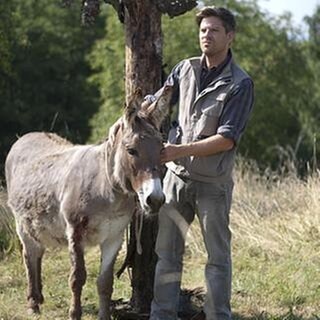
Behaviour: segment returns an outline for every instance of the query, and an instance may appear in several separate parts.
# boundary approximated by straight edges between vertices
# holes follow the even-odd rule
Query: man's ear
[[[231,31],[227,33],[227,37],[229,41],[229,44],[231,44],[235,37],[235,32],[233,31]]]

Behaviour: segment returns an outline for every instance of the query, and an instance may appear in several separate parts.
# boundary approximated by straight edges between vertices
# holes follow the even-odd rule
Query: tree
[[[125,83],[124,79],[125,65],[124,42],[124,30],[123,25],[118,22],[118,19],[114,11],[111,7],[107,7],[103,12],[106,20],[106,25],[104,29],[105,36],[95,42],[91,52],[88,54],[87,58],[92,68],[92,74],[89,79],[90,83],[99,88],[100,94],[99,103],[100,107],[90,120],[91,133],[89,139],[90,142],[98,142],[102,137],[106,136],[108,128],[119,118],[122,112],[123,102],[125,98]]]
[[[36,0],[14,1],[0,3],[1,20],[0,25],[0,51],[1,55],[0,64],[0,135],[0,154],[2,165],[9,148],[18,137],[29,131],[54,131],[77,143],[85,142],[90,131],[86,121],[97,108],[97,87],[87,82],[87,78],[91,71],[89,64],[85,59],[86,54],[90,51],[95,40],[100,36],[103,29],[104,19],[98,19],[95,30],[84,28],[79,25],[78,12],[61,10],[61,5],[57,4],[56,0]]]
[[[13,15],[13,9],[16,1],[8,2],[0,2],[0,106],[1,104],[0,113],[0,162],[0,177],[2,176],[4,157],[6,147],[10,144],[10,139],[6,134],[6,128],[3,119],[8,119],[11,112],[10,107],[10,103],[12,99],[12,95],[11,84],[14,80],[13,54],[13,45],[12,45],[15,34],[14,29],[15,19]]]
[[[310,69],[312,70],[312,79],[309,88],[304,88],[308,90],[309,94],[309,98],[311,101],[312,109],[312,113],[306,120],[306,131],[309,138],[312,142],[313,164],[313,168],[317,170],[317,160],[320,156],[319,139],[319,124],[320,116],[319,118],[320,100],[320,4],[315,8],[314,15],[305,17],[305,20],[309,27],[309,41],[306,45],[306,53]]]

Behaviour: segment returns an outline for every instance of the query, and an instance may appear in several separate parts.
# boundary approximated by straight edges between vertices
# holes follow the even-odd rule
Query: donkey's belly
[[[82,240],[84,245],[92,246],[100,244],[106,241],[112,242],[122,237],[125,229],[128,225],[131,218],[130,214],[127,213],[118,217],[113,217],[110,219],[98,219],[89,220],[88,226],[83,229]],[[32,235],[39,242],[46,247],[66,246],[68,244],[66,226],[64,221],[60,218],[49,221],[33,221],[33,225],[28,227],[28,233]]]
[[[26,219],[22,219],[19,224],[23,233],[27,233],[32,238],[39,242],[45,247],[53,247],[64,246],[68,244],[66,230],[66,225],[64,220],[62,216],[56,215],[54,216],[50,215],[45,216],[33,216],[33,220],[28,217]]]

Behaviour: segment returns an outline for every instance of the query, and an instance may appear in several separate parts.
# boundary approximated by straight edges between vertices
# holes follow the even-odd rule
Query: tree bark
[[[162,51],[161,14],[152,0],[124,0],[125,8],[125,22],[126,48],[126,96],[129,97],[132,92],[139,86],[142,90],[143,94],[153,93],[160,87],[161,83]]]
[[[162,62],[162,47],[161,14],[152,0],[124,0],[125,17],[126,51],[126,100],[134,92],[136,88],[141,88],[143,95],[151,94],[160,88],[161,84]],[[132,268],[132,290],[131,305],[138,313],[149,313],[151,303],[153,296],[153,287],[155,266],[157,258],[154,250],[157,232],[157,217],[144,219],[141,237],[142,254],[140,256],[135,249],[130,261]],[[131,225],[131,238],[130,245],[135,247],[135,221]]]

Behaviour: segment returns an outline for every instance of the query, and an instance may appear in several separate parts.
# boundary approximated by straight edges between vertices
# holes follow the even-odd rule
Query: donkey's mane
[[[52,141],[56,144],[61,145],[72,146],[73,144],[69,141],[68,140],[57,135],[53,133],[47,132],[45,132],[45,135]]]

